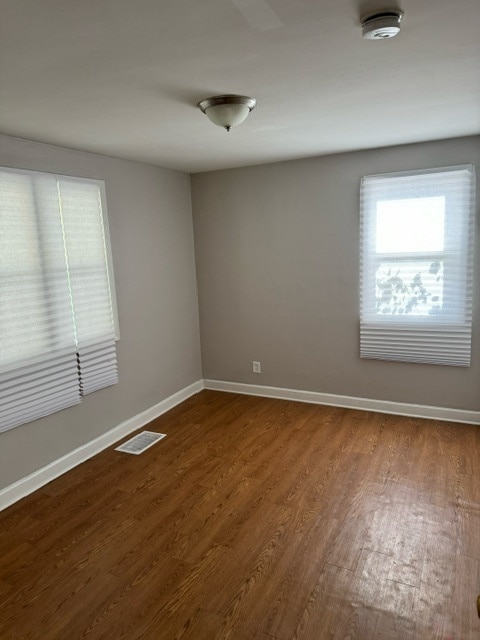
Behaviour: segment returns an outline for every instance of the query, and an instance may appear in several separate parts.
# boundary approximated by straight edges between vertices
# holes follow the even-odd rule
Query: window
[[[81,396],[117,382],[113,285],[113,276],[106,223],[106,209],[103,182],[22,170],[0,168],[0,432],[80,402]]]
[[[361,262],[360,285],[361,318],[360,327],[360,355],[364,358],[469,366],[471,341],[475,178],[473,165],[414,172],[377,175],[363,178],[361,186]]]

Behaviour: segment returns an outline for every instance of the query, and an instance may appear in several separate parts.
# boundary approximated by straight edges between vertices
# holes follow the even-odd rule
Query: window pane
[[[15,174],[8,172],[0,172],[0,237],[1,241],[0,264],[0,367],[8,366],[12,363],[36,356],[48,350],[50,330],[48,309],[45,299],[46,284],[44,280],[44,266],[38,236],[38,222],[32,181],[29,176]]]
[[[70,283],[74,308],[76,334],[78,345],[83,346],[99,339],[114,336],[114,325],[105,242],[100,188],[97,184],[81,182],[63,177],[60,181],[60,188],[66,247],[68,256]]]
[[[443,262],[435,261],[414,260],[396,262],[382,261],[376,271],[376,313],[386,315],[400,315],[429,316],[441,313],[443,306]]]
[[[361,241],[360,266],[360,356],[364,358],[470,367],[471,358],[473,259],[475,211],[475,170],[471,164],[454,167],[366,176],[361,180],[360,201],[360,223]]]
[[[445,196],[438,197],[414,198],[395,200],[381,200],[377,202],[376,217],[376,253],[402,253],[417,252],[444,251]]]
[[[103,184],[96,181],[0,167],[0,432],[78,403],[80,396],[118,382],[110,290],[111,277],[108,269],[108,253],[102,213]],[[78,321],[75,335],[74,316]]]

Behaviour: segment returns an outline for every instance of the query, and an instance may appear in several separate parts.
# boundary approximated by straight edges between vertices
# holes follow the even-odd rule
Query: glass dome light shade
[[[240,104],[226,104],[224,105],[217,105],[209,107],[206,111],[206,114],[212,123],[222,127],[230,127],[235,126],[243,122],[247,117],[250,111],[250,110],[246,105]]]
[[[247,96],[229,94],[227,95],[215,96],[206,99],[198,103],[198,107],[207,115],[211,122],[228,130],[233,126],[238,125],[246,119],[249,113],[256,105],[256,100]]]

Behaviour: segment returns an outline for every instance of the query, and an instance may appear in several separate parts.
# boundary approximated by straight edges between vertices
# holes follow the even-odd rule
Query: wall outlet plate
[[[259,361],[252,361],[252,369],[253,373],[261,374],[261,362]]]

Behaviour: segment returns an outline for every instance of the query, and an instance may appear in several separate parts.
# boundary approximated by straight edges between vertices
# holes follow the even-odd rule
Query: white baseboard
[[[407,416],[480,425],[480,411],[473,411],[377,400],[323,393],[206,379],[197,381],[126,421],[91,441],[16,482],[0,490],[0,511],[4,509],[115,443],[153,420],[190,397],[205,389],[296,401]]]
[[[322,393],[274,387],[205,379],[204,384],[205,389],[215,390],[249,395],[298,401],[308,403],[319,404],[398,415],[472,424],[480,425],[480,411],[464,410],[396,402],[385,401]]]
[[[145,425],[203,389],[203,380],[199,380],[175,393],[157,404],[123,422],[116,427],[38,470],[14,483],[0,490],[0,511],[33,492],[59,476],[85,461],[126,436]]]

